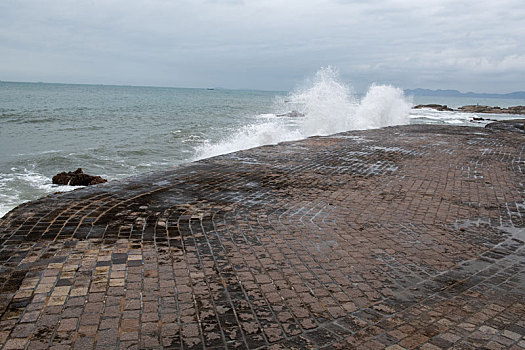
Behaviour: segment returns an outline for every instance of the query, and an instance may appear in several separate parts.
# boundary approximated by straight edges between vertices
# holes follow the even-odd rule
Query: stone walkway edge
[[[245,150],[122,180],[57,194],[23,204],[0,219],[0,346],[4,349],[471,349],[525,349],[525,134],[518,129],[500,124],[490,128],[414,125],[342,133]]]

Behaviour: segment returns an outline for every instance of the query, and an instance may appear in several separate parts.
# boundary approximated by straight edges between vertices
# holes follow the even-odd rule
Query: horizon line
[[[94,83],[77,83],[57,82],[35,81],[19,81],[1,80],[0,78],[0,83],[10,83],[33,84],[65,85],[96,86],[119,87],[131,87],[154,88],[192,89],[199,90],[219,90],[242,91],[280,92],[284,92],[288,93],[294,90],[275,90],[251,88],[229,88],[217,86],[197,87],[187,87],[163,85],[144,85],[122,84],[114,83],[116,84]],[[516,93],[525,93],[525,90],[519,90],[508,92],[478,92],[470,91],[464,92],[456,89],[450,88],[443,89],[443,88],[432,89],[428,88],[417,87],[415,88],[400,88],[404,91],[414,90],[443,91],[454,91],[463,94],[481,94],[502,95],[506,95]],[[376,83],[372,83],[366,91],[357,92],[357,94],[366,94],[369,88]],[[389,86],[393,84],[385,84]]]
[[[207,90],[220,90],[243,91],[250,91],[273,92],[290,92],[285,90],[273,90],[250,88],[227,88],[218,86],[198,87],[183,87],[179,86],[157,85],[143,85],[121,84],[115,84],[93,83],[76,83],[56,82],[34,81],[17,81],[1,80],[0,78],[0,83],[38,84],[61,85],[69,85],[92,86],[122,87],[131,87],[154,88],[161,88],[184,89]]]

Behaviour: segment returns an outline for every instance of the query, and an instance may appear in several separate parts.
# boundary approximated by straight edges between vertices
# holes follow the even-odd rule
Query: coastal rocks
[[[81,168],[79,168],[73,172],[63,172],[59,173],[52,178],[52,183],[60,185],[83,186],[96,185],[94,184],[104,183],[108,181],[100,176],[96,176],[85,174]]]
[[[508,114],[525,114],[525,106],[518,106],[503,108],[497,106],[493,107],[492,106],[474,105],[468,105],[457,108],[460,112],[478,113],[484,113],[503,114],[501,113]]]
[[[521,114],[525,115],[525,106],[516,106],[505,108],[497,106],[469,105],[462,106],[457,109],[450,108],[446,105],[434,104],[426,104],[422,105],[417,105],[412,108],[417,109],[427,108],[434,109],[440,111],[456,111],[470,113],[479,113],[502,114]]]
[[[277,114],[276,116],[278,117],[282,117],[297,118],[304,117],[306,116],[302,113],[295,110],[293,110],[293,111],[281,114]]]
[[[427,104],[425,105],[417,105],[412,108],[414,109],[418,109],[427,108],[434,109],[440,111],[454,111],[446,105],[434,104]]]
[[[458,108],[459,111],[471,113],[500,113],[502,109],[501,108],[497,106],[493,107],[491,106],[477,105],[465,105],[467,106],[462,106]]]
[[[475,121],[498,121],[494,119],[485,118],[481,117],[473,117],[472,120]]]
[[[506,110],[510,112],[508,113],[515,114],[524,114],[525,116],[525,106],[512,106],[514,107],[509,107],[504,110]]]

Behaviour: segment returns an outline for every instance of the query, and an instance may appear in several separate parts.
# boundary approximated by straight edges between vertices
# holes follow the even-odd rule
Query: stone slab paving
[[[22,205],[0,220],[0,343],[4,349],[72,348],[79,349],[144,349],[303,348],[424,349],[453,348],[525,349],[525,134],[517,130],[415,125],[344,133],[237,152],[158,172],[48,197]]]

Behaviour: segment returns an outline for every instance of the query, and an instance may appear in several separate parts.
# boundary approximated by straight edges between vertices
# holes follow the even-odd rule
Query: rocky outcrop
[[[460,112],[476,113],[481,113],[504,114],[525,114],[525,106],[518,106],[503,108],[497,106],[491,107],[493,106],[473,105],[468,105],[457,108]]]
[[[424,105],[417,105],[412,108],[417,109],[427,108],[434,109],[440,111],[453,111],[453,109],[448,107],[447,105],[433,104],[428,104]]]
[[[475,121],[498,121],[494,119],[485,118],[481,117],[473,117],[472,120]]]
[[[515,106],[513,107],[509,107],[505,109],[508,111],[512,114],[521,114],[525,115],[525,106]]]
[[[280,114],[275,115],[278,117],[284,117],[297,118],[304,117],[306,116],[302,113],[295,110],[291,111],[286,113]]]
[[[425,104],[423,105],[417,105],[412,108],[417,109],[427,108],[434,109],[440,111],[456,111],[470,113],[479,113],[502,114],[521,114],[525,115],[525,106],[516,106],[504,108],[497,106],[471,105],[460,106],[457,110],[450,108],[446,105],[434,104]]]
[[[63,185],[80,186],[86,186],[98,184],[107,182],[107,180],[99,176],[96,176],[85,174],[81,168],[79,168],[73,172],[63,172],[56,174],[58,175],[53,176],[52,180],[53,184]]]

